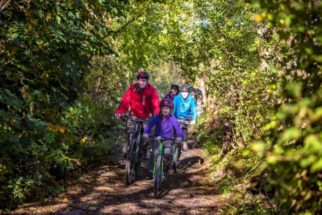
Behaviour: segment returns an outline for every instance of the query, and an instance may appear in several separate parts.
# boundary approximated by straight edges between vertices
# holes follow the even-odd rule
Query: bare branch
[[[2,12],[5,8],[9,6],[9,2],[10,4],[11,0],[0,0],[0,12]]]

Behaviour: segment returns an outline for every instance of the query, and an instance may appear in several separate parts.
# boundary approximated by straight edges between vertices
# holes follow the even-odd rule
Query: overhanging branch
[[[112,32],[113,36],[115,36],[120,33],[124,30],[131,24],[141,17],[145,14],[145,12],[141,12],[140,14],[134,17],[122,26],[117,30]]]

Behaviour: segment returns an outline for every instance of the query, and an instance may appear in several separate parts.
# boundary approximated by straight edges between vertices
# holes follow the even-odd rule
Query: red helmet
[[[171,99],[165,99],[160,102],[160,107],[166,106],[171,108],[172,110],[173,108],[173,103]]]
[[[144,69],[140,69],[138,72],[137,77],[137,79],[145,79],[149,80],[149,75]]]

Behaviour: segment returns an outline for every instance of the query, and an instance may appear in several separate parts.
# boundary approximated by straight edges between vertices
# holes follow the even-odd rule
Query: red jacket
[[[133,115],[140,118],[150,118],[152,113],[155,116],[159,114],[160,109],[159,104],[159,99],[157,91],[153,86],[149,84],[140,92],[137,89],[137,83],[131,85],[125,93],[119,106],[116,111],[117,114],[122,114],[130,110]]]

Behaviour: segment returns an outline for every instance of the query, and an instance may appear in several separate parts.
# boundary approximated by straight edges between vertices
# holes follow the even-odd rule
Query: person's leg
[[[174,157],[174,161],[177,165],[181,154],[182,144],[182,139],[180,140],[176,140],[175,145],[174,143],[174,154],[175,152]],[[177,149],[177,151],[175,151],[176,147]]]
[[[186,151],[189,149],[188,146],[188,129],[187,125],[183,125],[182,127],[183,137],[183,143],[182,141],[183,150]]]
[[[174,152],[175,146],[174,148],[175,144],[174,141],[170,140],[164,143],[165,145],[165,153],[164,151],[165,155],[166,165],[165,164],[166,168],[165,171],[166,169],[166,171],[173,167],[173,158]]]

